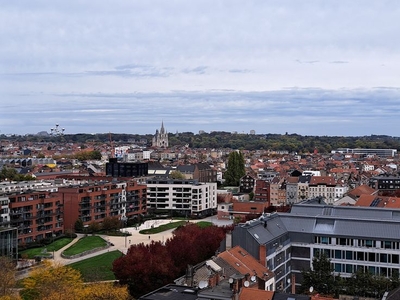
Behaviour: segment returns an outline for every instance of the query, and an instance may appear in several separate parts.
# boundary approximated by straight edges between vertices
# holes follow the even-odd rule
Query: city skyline
[[[296,1],[154,1],[150,2],[119,0],[111,3],[107,1],[85,2],[74,0],[69,2],[25,1],[3,3],[0,17],[3,21],[0,31],[4,45],[0,50],[0,134],[35,134],[42,131],[50,132],[56,123],[65,128],[65,134],[86,133],[103,133],[154,134],[163,121],[168,132],[222,131],[244,133],[255,130],[256,134],[272,133],[283,134],[287,132],[303,135],[349,136],[382,135],[399,136],[400,90],[397,72],[400,67],[399,42],[396,29],[400,26],[400,5],[395,1]]]

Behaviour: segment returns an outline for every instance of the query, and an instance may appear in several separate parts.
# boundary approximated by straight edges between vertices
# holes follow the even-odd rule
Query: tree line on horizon
[[[173,133],[169,133],[169,143],[170,147],[179,146],[183,147],[188,145],[191,148],[224,148],[248,150],[270,150],[272,151],[285,150],[289,152],[306,153],[313,153],[315,149],[320,153],[328,153],[338,148],[365,148],[400,149],[400,137],[396,137],[384,135],[356,136],[312,136],[295,134],[238,134],[220,131],[197,134],[191,132]],[[34,135],[18,136],[10,136],[0,135],[0,140],[18,141],[23,145],[24,143],[31,142],[55,143],[68,142],[97,145],[104,144],[110,144],[110,136],[113,142],[113,146],[118,146],[119,143],[138,143],[144,146],[150,147],[153,135],[125,134],[103,133],[105,134],[72,134],[59,137]]]

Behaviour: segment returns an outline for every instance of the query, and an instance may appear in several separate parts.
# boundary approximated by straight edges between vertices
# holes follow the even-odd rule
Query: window
[[[321,237],[321,243],[324,244],[328,244],[330,239],[331,238],[325,237]]]
[[[353,273],[353,265],[347,264],[346,265],[346,273]]]
[[[389,241],[384,241],[384,248],[387,249],[391,249],[392,247],[392,243]]]
[[[376,247],[376,241],[374,240],[365,240],[365,246],[368,247]]]
[[[397,254],[393,254],[392,257],[392,263],[395,264],[399,264],[399,255]]]
[[[368,261],[373,262],[375,262],[376,258],[375,257],[375,253],[368,253]]]
[[[334,267],[335,272],[339,272],[338,273],[342,272],[342,264],[338,264],[336,263],[335,262]]]
[[[357,252],[357,260],[361,261],[364,260],[364,252]]]

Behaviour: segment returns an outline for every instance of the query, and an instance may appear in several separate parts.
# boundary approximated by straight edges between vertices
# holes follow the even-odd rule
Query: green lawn
[[[115,280],[114,272],[113,274],[112,269],[112,264],[115,259],[121,257],[122,253],[117,250],[109,252],[90,258],[68,265],[69,266],[81,272],[83,280],[86,282],[98,281],[111,280]]]
[[[61,238],[48,245],[42,247],[23,250],[19,252],[21,256],[26,254],[28,258],[32,259],[36,256],[38,255],[42,255],[46,252],[50,255],[53,251],[57,251],[70,243],[73,240],[70,238],[68,238],[64,237],[66,238]]]
[[[177,228],[177,227],[185,225],[188,222],[184,221],[180,221],[176,222],[173,222],[161,225],[157,227],[153,228],[140,230],[139,233],[144,234],[153,234],[158,233],[171,229]]]
[[[168,230],[176,228],[180,226],[183,226],[187,224],[187,221],[176,221],[178,222],[173,222],[161,225],[157,227],[148,229],[140,230],[139,233],[144,234],[153,234],[162,232]],[[198,221],[200,222],[194,223],[196,224],[201,228],[207,227],[212,225],[212,222],[202,221]]]
[[[205,228],[213,225],[213,224],[212,222],[204,221],[200,221],[196,223],[200,228]]]
[[[82,238],[77,242],[70,247],[63,251],[64,256],[65,255],[70,256],[82,253],[86,251],[101,247],[107,246],[107,242],[105,240],[98,236],[88,236]]]

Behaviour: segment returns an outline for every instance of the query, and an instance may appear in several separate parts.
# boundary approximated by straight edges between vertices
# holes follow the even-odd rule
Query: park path
[[[172,220],[169,219],[165,220],[148,220],[138,228],[132,227],[121,229],[124,232],[128,232],[132,235],[123,237],[119,236],[98,235],[111,244],[113,245],[108,248],[76,258],[70,259],[61,257],[61,253],[66,249],[77,242],[85,234],[77,234],[77,237],[70,243],[57,251],[54,251],[53,256],[55,262],[64,265],[70,264],[93,257],[112,251],[117,250],[126,255],[128,249],[132,245],[141,243],[148,244],[152,241],[159,241],[163,243],[169,238],[173,236],[173,229],[167,230],[159,233],[148,235],[140,234],[139,231],[144,229],[148,229],[152,227],[157,227],[164,224],[179,221],[177,220]],[[195,220],[191,220],[191,222],[208,221],[216,225],[221,226],[233,224],[231,220],[219,220],[214,216],[203,219]],[[18,275],[18,279],[27,277],[30,270],[26,270]]]

